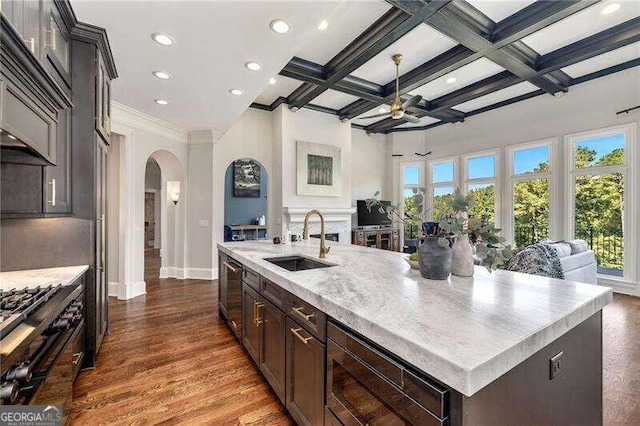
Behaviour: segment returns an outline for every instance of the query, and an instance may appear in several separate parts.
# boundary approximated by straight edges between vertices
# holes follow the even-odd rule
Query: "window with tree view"
[[[550,153],[549,144],[512,150],[511,167],[511,179],[513,199],[512,209],[513,217],[513,227],[514,241],[517,247],[523,247],[548,237],[549,233],[550,173]]]
[[[420,190],[423,185],[422,164],[404,164],[402,167],[402,174],[403,210],[405,219],[404,232],[404,237],[405,241],[417,238],[420,234],[421,222],[420,217],[423,211],[423,195]]]
[[[469,194],[473,196],[474,204],[469,213],[469,217],[476,218],[480,218],[487,217],[490,222],[496,223],[496,207],[497,203],[496,192],[496,154],[488,154],[486,155],[469,156],[465,158],[465,191]]]
[[[448,205],[455,191],[456,186],[455,177],[455,163],[452,159],[431,164],[432,203],[431,212],[431,216],[434,221],[439,221],[448,216],[452,215],[453,213]]]
[[[625,133],[618,133],[579,139],[570,139],[572,154],[572,204],[574,237],[586,240],[589,246],[595,253],[599,274],[622,276],[624,263],[624,244],[625,158]]]

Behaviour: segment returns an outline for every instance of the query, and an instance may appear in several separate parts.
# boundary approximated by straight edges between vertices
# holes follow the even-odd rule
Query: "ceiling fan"
[[[393,119],[402,119],[414,123],[420,123],[420,118],[413,115],[409,112],[416,112],[412,109],[422,100],[422,96],[418,95],[414,96],[403,103],[401,103],[399,93],[399,66],[403,56],[400,54],[396,54],[391,57],[396,66],[396,94],[394,102],[390,105],[390,111],[363,117],[359,117],[359,119],[366,119],[390,116]]]

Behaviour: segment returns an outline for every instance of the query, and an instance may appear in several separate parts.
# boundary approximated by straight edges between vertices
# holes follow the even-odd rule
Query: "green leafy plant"
[[[394,223],[401,223],[406,224],[411,221],[418,221],[423,222],[426,218],[427,210],[415,214],[411,214],[405,210],[404,217],[400,212],[400,206],[391,204],[387,205],[383,204],[380,198],[380,191],[376,191],[372,197],[365,200],[366,205],[369,211],[371,212],[373,208],[377,208],[381,214],[386,214],[389,219]],[[413,191],[414,195],[420,195],[423,200],[426,193],[426,188],[414,188]]]
[[[441,247],[451,246],[455,238],[467,237],[476,248],[476,255],[482,260],[485,267],[490,272],[505,264],[513,256],[513,251],[510,245],[505,245],[505,239],[499,235],[501,229],[495,228],[494,224],[489,221],[487,215],[480,218],[467,218],[469,212],[474,205],[473,195],[464,195],[457,189],[448,202],[448,207],[453,211],[453,215],[442,219],[439,223],[440,233],[438,243]]]

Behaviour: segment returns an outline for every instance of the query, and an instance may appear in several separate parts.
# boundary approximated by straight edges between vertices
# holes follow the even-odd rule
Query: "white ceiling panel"
[[[335,9],[331,15],[325,18],[330,25],[326,30],[318,32],[314,41],[306,45],[296,56],[324,65],[392,7],[383,1],[366,1],[364,2],[343,2]]]
[[[438,97],[454,91],[496,74],[505,70],[502,67],[485,58],[481,58],[450,73],[428,83],[412,91],[411,95],[420,95],[427,100],[432,100]],[[447,83],[447,80],[455,78],[455,82]]]
[[[354,96],[330,89],[324,92],[319,96],[309,103],[335,109],[339,109],[359,99],[359,98]]]
[[[216,129],[224,131],[240,118],[247,108],[268,86],[269,79],[275,76],[298,51],[318,33],[318,23],[339,5],[335,2],[260,2],[247,3],[239,1],[90,1],[73,0],[73,8],[79,20],[106,28],[119,75],[113,83],[112,99],[128,106],[191,130]],[[284,19],[292,26],[289,34],[277,34],[270,30],[269,23],[274,18]],[[176,41],[170,48],[153,43],[150,35],[156,32],[166,33]],[[155,70],[167,71],[173,76],[170,80],[161,81],[150,74]],[[260,72],[250,71],[243,66],[246,61],[257,61],[263,66]],[[153,99],[166,99],[170,104],[160,107]],[[243,95],[235,96],[228,93],[233,87],[241,90]]]
[[[273,85],[269,84],[256,100],[254,102],[262,104],[269,105],[280,96],[286,97],[298,87],[303,82],[279,75],[274,77],[277,83]]]
[[[455,106],[453,107],[466,113],[483,107],[522,95],[539,89],[538,87],[528,82],[524,82],[481,97]]]
[[[567,67],[562,70],[572,77],[575,78],[603,69],[623,63],[640,57],[640,42],[639,42],[626,46]]]
[[[386,105],[382,105],[365,112],[358,117],[368,116],[384,112],[382,111],[387,112],[391,109]],[[382,117],[367,119],[360,119],[357,117],[351,120],[353,123],[362,125],[366,126],[374,123],[387,117]]]
[[[609,15],[603,15],[602,11],[613,2],[607,1],[599,3],[539,31],[523,39],[526,44],[541,54],[545,54],[595,34],[636,17],[640,16],[640,1],[619,1],[620,8]]]
[[[412,123],[408,122],[398,126],[395,127],[398,127],[405,128],[420,127],[435,123],[440,121],[431,117],[422,117],[420,121],[420,123]]]
[[[494,21],[499,22],[531,4],[536,0],[513,0],[509,1],[489,0],[468,0],[469,3]]]
[[[391,58],[392,55],[399,53],[403,55],[403,59],[400,68],[400,74],[406,73],[417,66],[452,48],[457,44],[446,36],[433,29],[425,24],[421,24],[359,68],[352,75],[381,84],[385,84],[391,81],[395,78],[395,66]]]

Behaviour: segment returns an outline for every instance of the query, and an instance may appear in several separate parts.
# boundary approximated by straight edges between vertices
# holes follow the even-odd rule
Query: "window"
[[[590,248],[595,252],[599,274],[623,277],[625,273],[625,219],[628,215],[628,200],[629,190],[627,182],[628,166],[628,141],[631,127],[627,126],[580,134],[567,137],[567,156],[570,169],[568,207],[570,213],[569,232],[573,237],[586,240]]]
[[[550,204],[551,200],[550,191],[551,171],[550,162],[551,142],[545,142],[509,148],[510,181],[512,201],[511,210],[512,239],[517,247],[522,247],[539,241],[550,236]]]
[[[402,181],[403,211],[405,218],[410,217],[417,218],[422,214],[424,206],[422,193],[418,190],[423,187],[423,165],[420,163],[407,163],[401,165]],[[421,221],[418,219],[407,220],[404,227],[404,241],[417,238],[420,236]]]
[[[499,191],[497,189],[497,163],[498,153],[494,152],[475,154],[465,156],[463,160],[464,172],[464,192],[473,196],[474,204],[468,215],[473,218],[481,218],[485,216],[493,223],[497,223],[497,216],[499,203],[498,198]]]
[[[449,201],[454,193],[457,186],[456,177],[456,163],[455,159],[444,159],[430,162],[430,180],[432,191],[430,195],[431,199],[431,207],[430,216],[433,221],[439,221],[444,217],[454,214],[447,205]]]

